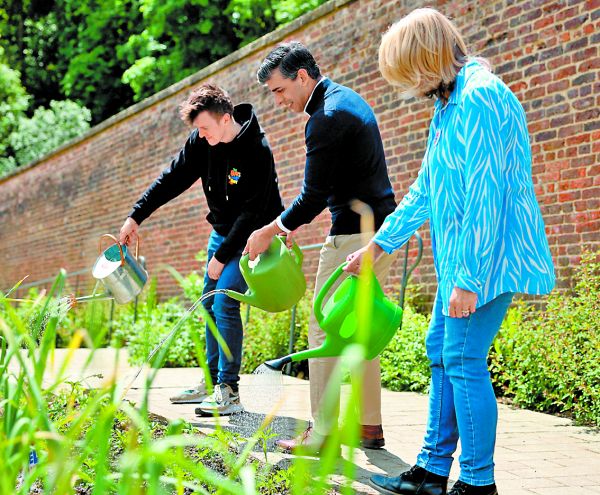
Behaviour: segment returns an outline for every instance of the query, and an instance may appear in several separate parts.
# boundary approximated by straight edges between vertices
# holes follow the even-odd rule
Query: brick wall
[[[300,191],[303,172],[303,129],[306,117],[277,109],[267,91],[255,82],[255,72],[264,55],[281,40],[299,39],[311,48],[327,76],[358,91],[373,107],[380,123],[390,172],[399,199],[417,175],[426,140],[432,102],[401,101],[395,91],[379,76],[376,63],[379,38],[390,23],[424,2],[389,0],[333,0],[294,23],[263,38],[172,87],[104,122],[82,137],[17,174],[0,181],[0,288],[6,289],[28,273],[32,281],[54,275],[61,266],[72,272],[91,267],[96,258],[99,235],[108,232],[116,234],[133,202],[184,143],[188,131],[177,117],[177,105],[192,88],[205,81],[216,82],[229,90],[235,102],[252,101],[273,148],[286,205]],[[527,113],[532,144],[534,179],[561,285],[566,286],[583,247],[600,248],[600,77],[600,1],[474,1],[428,2],[454,18],[474,53],[487,57],[523,103]],[[184,274],[197,267],[192,255],[204,247],[210,229],[204,219],[206,209],[199,184],[160,210],[143,224],[141,248],[152,274],[158,275],[161,294],[174,294],[177,287],[160,265],[167,262]],[[425,257],[415,276],[423,289],[431,296],[435,289],[427,229],[424,225]],[[327,213],[301,230],[298,239],[303,244],[322,241],[329,227]],[[317,252],[307,254],[307,273],[314,274]],[[77,280],[80,289],[92,281],[86,274]],[[398,268],[391,283],[398,282]]]

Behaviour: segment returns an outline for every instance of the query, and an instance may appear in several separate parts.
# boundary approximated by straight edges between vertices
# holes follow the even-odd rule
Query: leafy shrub
[[[95,302],[77,305],[65,314],[61,316],[61,324],[57,327],[56,336],[56,346],[60,348],[67,347],[76,332],[81,331],[85,336],[81,346],[88,347],[103,347],[109,344],[110,338],[110,333],[113,324],[111,318],[111,303],[106,301],[99,301]],[[115,305],[114,310],[113,319],[119,319],[119,313],[124,311]]]
[[[76,332],[80,331],[83,335],[82,347],[101,347],[107,345],[109,341],[108,334],[111,328],[110,309],[110,304],[105,301],[98,301],[93,303],[77,304],[74,308],[69,310],[64,298],[54,298],[45,306],[40,304],[46,294],[45,290],[41,291],[37,287],[32,287],[15,302],[19,303],[11,306],[18,317],[24,321],[31,337],[38,342],[43,334],[47,323],[50,317],[57,317],[60,322],[55,331],[56,346],[60,348],[68,346]],[[131,310],[126,307],[115,306],[114,319],[119,320],[119,314]],[[0,306],[0,317],[8,317],[5,306]]]
[[[176,324],[186,315],[186,318],[169,348],[163,366],[168,367],[194,367],[199,366],[197,359],[193,334],[204,340],[204,322],[199,319],[198,313],[188,314],[187,305],[183,304],[177,297],[161,303],[157,303],[156,294],[156,283],[154,278],[147,292],[145,302],[138,306],[137,320],[132,308],[119,314],[118,318],[113,321],[113,329],[111,345],[117,347],[127,346],[130,364],[140,364],[146,361],[152,351],[173,329]],[[197,275],[191,274],[190,281],[196,281]],[[196,287],[191,282],[189,286]]]
[[[428,390],[430,375],[429,364],[425,350],[425,338],[427,331],[430,317],[416,312],[409,304],[405,304],[402,325],[400,329],[382,353],[380,359],[382,385],[393,391],[407,391],[424,392]]]
[[[497,394],[511,399],[517,405],[538,411],[567,414],[578,422],[600,425],[600,366],[598,360],[600,345],[600,252],[595,255],[585,254],[575,272],[573,290],[569,292],[554,291],[549,297],[545,310],[540,312],[521,303],[510,309],[492,349],[491,366],[493,381]]]
[[[43,156],[68,141],[82,134],[88,129],[91,118],[91,114],[89,110],[70,100],[51,101],[48,108],[38,107],[31,118],[21,117],[16,128],[11,134],[9,139],[16,161],[20,165],[25,165]]]

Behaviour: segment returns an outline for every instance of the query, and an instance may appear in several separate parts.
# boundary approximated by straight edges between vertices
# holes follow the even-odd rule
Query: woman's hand
[[[373,263],[384,253],[383,249],[378,245],[371,240],[366,246],[354,252],[347,256],[346,260],[348,263],[344,270],[349,273],[359,274],[361,267],[364,254],[369,251],[373,254]]]
[[[344,271],[358,275],[360,271],[363,256],[368,250],[368,246],[366,246],[348,255],[346,259],[348,263],[344,268]]]
[[[449,300],[449,316],[455,318],[467,318],[476,311],[477,294],[457,287],[454,287]]]

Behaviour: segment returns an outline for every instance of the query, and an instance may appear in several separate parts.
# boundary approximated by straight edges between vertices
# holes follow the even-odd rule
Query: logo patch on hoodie
[[[228,176],[228,180],[230,185],[234,185],[238,183],[238,182],[241,177],[241,173],[235,168],[232,168]]]

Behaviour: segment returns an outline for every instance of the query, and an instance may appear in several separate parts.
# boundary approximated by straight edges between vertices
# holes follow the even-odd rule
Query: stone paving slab
[[[513,408],[500,403],[496,459],[496,476],[499,493],[503,495],[600,495],[600,432],[594,429],[574,426],[569,419]],[[151,411],[168,419],[183,418],[207,433],[214,431],[218,421],[221,426],[250,437],[267,415],[276,414],[273,430],[281,436],[290,436],[304,427],[309,419],[309,382],[285,376],[259,375],[245,375],[241,377],[240,393],[246,412],[233,418],[199,418],[194,413],[195,405],[172,405],[168,399],[170,395],[195,384],[201,375],[200,369],[184,368],[160,369],[149,393],[149,406]],[[353,462],[356,467],[357,479],[353,486],[357,494],[371,494],[378,493],[366,485],[368,478],[374,473],[396,474],[413,464],[424,434],[427,409],[427,397],[421,394],[383,390],[382,404],[386,448],[381,450],[357,450],[353,459],[349,458],[347,448],[342,449],[344,460],[340,460],[340,470],[343,462]],[[70,379],[84,379],[88,386],[95,387],[112,374],[127,384],[137,370],[127,365],[125,352],[108,349],[99,350],[85,369],[81,371],[90,351],[77,350],[69,368]],[[145,372],[136,379],[126,398],[135,402],[141,398]],[[269,452],[269,462],[280,462],[291,457],[277,452]],[[67,350],[57,350],[55,358],[57,369]],[[458,473],[458,465],[455,461],[450,478],[456,480]],[[314,465],[318,467],[319,459],[313,459]],[[90,377],[99,373],[105,378]]]

